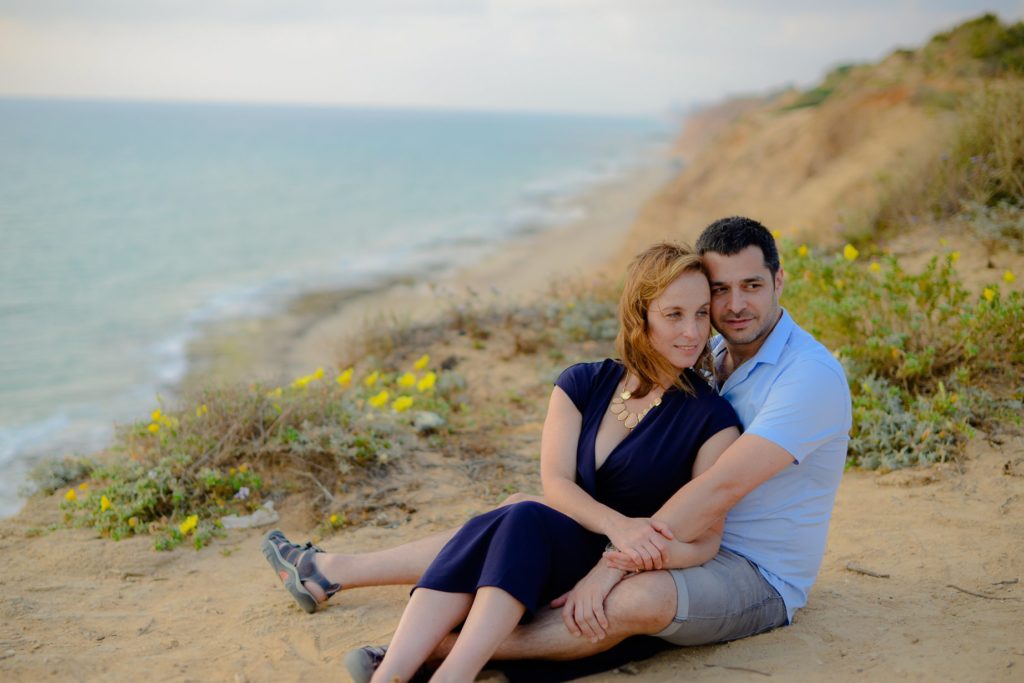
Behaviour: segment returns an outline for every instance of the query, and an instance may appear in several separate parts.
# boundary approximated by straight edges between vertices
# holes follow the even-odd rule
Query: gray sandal
[[[340,584],[330,582],[316,567],[314,557],[316,553],[324,553],[322,549],[308,542],[302,546],[290,542],[281,531],[275,529],[266,534],[261,543],[262,552],[284,585],[302,609],[310,614],[315,612],[318,606],[317,600],[303,585],[303,581],[313,581],[324,591],[328,599],[343,588]]]

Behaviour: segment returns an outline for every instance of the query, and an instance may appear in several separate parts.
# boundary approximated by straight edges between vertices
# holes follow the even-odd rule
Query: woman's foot
[[[290,542],[280,530],[273,530],[265,535],[261,543],[262,552],[284,585],[302,609],[308,613],[315,612],[319,603],[325,601],[341,589],[342,585],[332,582],[323,575],[317,565],[316,555],[325,552],[308,542],[302,546]]]

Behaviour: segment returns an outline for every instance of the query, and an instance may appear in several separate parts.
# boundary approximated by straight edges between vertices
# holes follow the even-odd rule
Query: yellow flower
[[[781,238],[781,232],[778,230],[774,230],[770,232],[772,233],[773,238],[777,240]]]
[[[901,355],[901,351],[895,347],[890,347],[890,352],[893,360],[899,360]]]
[[[154,434],[158,432],[160,428],[160,425],[156,423],[151,423],[147,428],[149,432],[154,433]]]
[[[304,388],[311,380],[310,376],[303,376],[295,379],[292,383],[292,387],[297,388]]]
[[[417,384],[417,389],[421,392],[425,392],[431,389],[435,386],[437,376],[433,371],[426,373],[419,381]]]
[[[237,471],[234,467],[230,467],[228,473],[229,471],[229,475],[233,476]]]
[[[1013,283],[1016,279],[1015,275],[1008,269],[1003,272],[1003,280],[1007,283]]]
[[[363,380],[365,386],[370,387],[376,384],[379,379],[380,375],[379,371],[375,370]]]
[[[389,396],[389,392],[386,390],[382,390],[377,394],[369,398],[368,401],[370,405],[374,407],[379,408],[383,406],[388,402]]]
[[[85,491],[89,488],[89,484],[86,482],[84,482],[79,485],[79,490],[84,491]]]
[[[155,409],[151,414],[151,422],[159,422],[161,418],[162,414],[161,409]]]
[[[397,381],[397,383],[400,387],[407,388],[414,386],[417,382],[416,377],[413,373],[409,372],[405,372]]]
[[[68,501],[75,501],[77,498],[77,494],[73,488],[67,491],[64,497]]]
[[[107,496],[103,495],[100,502],[101,512],[107,511],[111,506],[111,504]]]
[[[197,527],[198,519],[198,515],[191,515],[179,525],[178,529],[182,536],[186,536]]]
[[[283,395],[283,390],[280,386],[271,391],[266,393],[266,397],[271,398],[279,398]]]
[[[845,259],[852,262],[857,259],[859,255],[859,251],[851,244],[846,244],[843,250],[843,255]]]
[[[426,368],[430,361],[430,356],[427,354],[423,354],[413,365],[414,370],[418,371]]]
[[[350,367],[337,376],[336,381],[341,387],[346,388],[351,385],[354,368]]]
[[[950,252],[949,257],[951,263],[956,263],[959,259],[961,255],[959,251],[954,251]]]
[[[335,513],[335,514],[330,515],[329,520],[332,525],[335,526],[337,525],[339,520],[339,516]]]
[[[798,255],[802,257],[806,257],[808,255],[809,251],[809,250],[806,244],[802,244],[798,249]]]
[[[238,469],[239,473],[245,473],[249,470],[249,466],[246,464],[241,464]]]
[[[134,516],[128,519],[128,523],[129,527],[134,528],[137,526],[138,522],[138,518]]]
[[[202,417],[208,414],[208,407],[206,404],[202,404],[196,407],[196,417]]]
[[[403,412],[412,406],[413,402],[413,398],[409,396],[401,396],[393,402],[392,407],[395,412]]]
[[[987,302],[992,302],[995,297],[995,292],[993,289],[986,287],[983,291],[983,296]]]
[[[872,262],[869,267],[869,269],[873,272],[880,272],[881,268],[880,264],[877,262]]]
[[[324,375],[324,371],[323,367],[318,367],[316,371],[310,376],[311,381],[314,380],[318,380],[322,379]]]

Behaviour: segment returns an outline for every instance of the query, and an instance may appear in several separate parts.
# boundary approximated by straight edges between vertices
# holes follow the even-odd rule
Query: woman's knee
[[[502,507],[519,503],[528,502],[543,502],[543,496],[528,494],[520,492],[517,492],[510,495],[497,506]]]
[[[652,634],[658,633],[668,626],[676,615],[677,605],[677,591],[675,582],[667,571],[651,571],[632,576],[620,582],[609,595],[605,602],[606,613],[612,628],[625,635]]]

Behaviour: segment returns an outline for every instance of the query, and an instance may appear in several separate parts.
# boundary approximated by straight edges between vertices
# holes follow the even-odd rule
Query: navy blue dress
[[[615,447],[598,470],[595,466],[596,435],[614,392],[626,372],[622,363],[609,359],[602,362],[577,364],[564,371],[557,381],[583,416],[577,451],[576,483],[596,500],[629,517],[649,517],[691,478],[693,464],[699,448],[713,435],[726,428],[741,425],[732,407],[692,370],[685,371],[697,396],[674,390],[666,392],[660,405],[652,411]],[[589,531],[569,517],[541,503],[525,502],[494,509],[467,522],[441,551],[415,586],[456,593],[473,593],[482,586],[498,586],[523,603],[529,616],[541,605],[571,589],[596,564],[607,543],[607,537]]]

